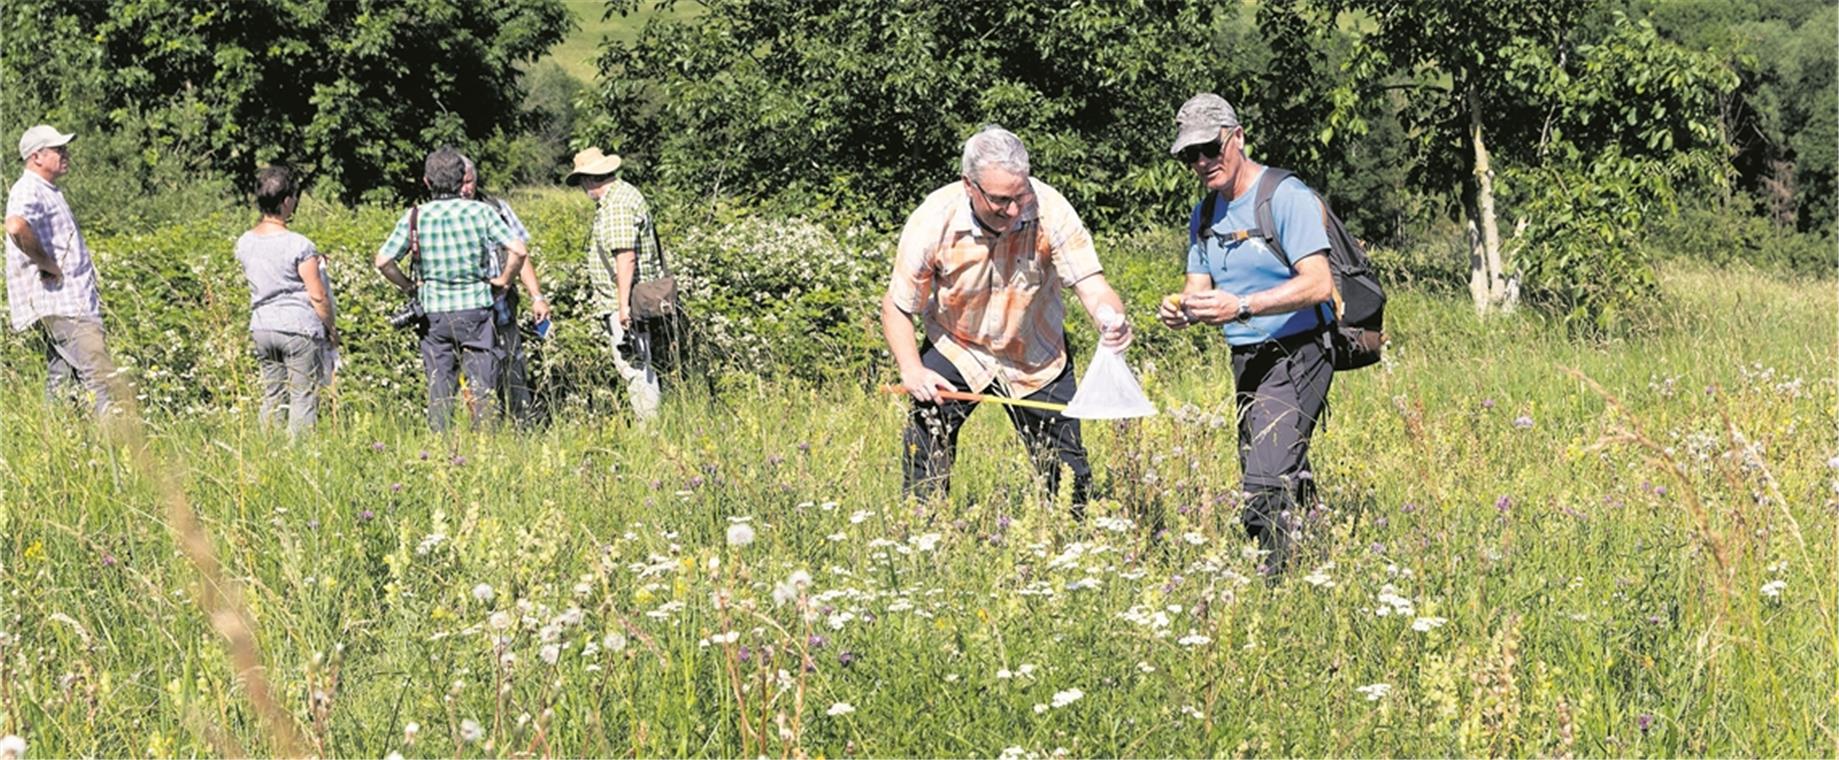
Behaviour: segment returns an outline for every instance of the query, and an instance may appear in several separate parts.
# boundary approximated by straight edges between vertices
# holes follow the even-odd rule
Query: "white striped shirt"
[[[44,251],[53,258],[62,272],[62,277],[55,280],[41,278],[39,269],[16,244],[10,235],[6,236],[6,281],[12,328],[16,331],[23,331],[45,316],[102,318],[96,275],[90,252],[68,204],[59,188],[28,170],[11,188],[6,203],[6,217],[22,217],[30,227]]]

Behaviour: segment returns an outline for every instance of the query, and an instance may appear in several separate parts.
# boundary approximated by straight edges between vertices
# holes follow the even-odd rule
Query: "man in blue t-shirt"
[[[1266,168],[1244,156],[1244,131],[1228,101],[1206,92],[1190,99],[1177,114],[1178,133],[1170,151],[1194,171],[1211,196],[1197,205],[1191,218],[1185,284],[1182,294],[1165,299],[1158,316],[1169,328],[1180,329],[1196,323],[1221,326],[1232,353],[1239,421],[1239,447],[1244,496],[1241,521],[1266,553],[1265,572],[1281,572],[1303,513],[1315,503],[1313,477],[1308,458],[1310,436],[1325,406],[1333,371],[1323,332],[1331,322],[1332,275],[1326,256],[1329,242],[1320,201],[1308,187],[1294,177],[1285,180],[1272,195],[1270,208],[1276,230],[1259,231],[1255,213],[1256,189]],[[1283,253],[1273,250],[1261,232],[1279,241]]]

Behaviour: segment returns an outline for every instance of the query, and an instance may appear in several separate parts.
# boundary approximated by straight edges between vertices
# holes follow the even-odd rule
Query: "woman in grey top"
[[[237,241],[235,252],[250,285],[252,309],[250,327],[260,365],[263,384],[261,419],[267,425],[278,424],[277,413],[281,405],[288,408],[287,430],[291,437],[314,425],[317,416],[318,392],[322,376],[329,374],[338,338],[335,325],[335,307],[321,257],[310,239],[288,229],[288,222],[298,203],[298,189],[290,169],[270,166],[257,173],[256,201],[263,218]]]

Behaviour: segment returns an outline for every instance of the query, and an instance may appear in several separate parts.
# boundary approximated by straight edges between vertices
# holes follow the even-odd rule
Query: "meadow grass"
[[[674,397],[652,431],[618,418],[562,420],[543,430],[427,434],[415,410],[332,409],[315,435],[292,445],[258,428],[251,413],[214,411],[151,423],[152,474],[122,444],[38,398],[35,368],[14,368],[0,415],[0,732],[24,735],[34,756],[260,754],[276,751],[200,604],[199,574],[174,542],[153,474],[182,484],[257,629],[267,676],[312,752],[335,756],[403,756],[1378,755],[1806,756],[1839,754],[1839,640],[1834,601],[1839,541],[1834,282],[1791,282],[1748,271],[1679,266],[1664,273],[1672,312],[1653,335],[1601,345],[1576,344],[1527,312],[1479,321],[1464,302],[1408,292],[1395,295],[1387,363],[1338,377],[1314,457],[1324,497],[1294,570],[1275,584],[1260,579],[1236,520],[1236,462],[1226,361],[1138,371],[1162,415],[1135,423],[1087,423],[1086,439],[1106,495],[1082,524],[1040,494],[1003,415],[984,409],[966,426],[950,505],[902,504],[897,461],[903,403],[853,386],[772,385]]]
[[[662,10],[652,3],[641,3],[638,10],[626,16],[616,14],[603,18],[606,3],[602,0],[564,0],[578,25],[538,63],[553,61],[569,74],[584,83],[592,84],[598,77],[597,61],[603,44],[610,39],[629,44],[635,41],[646,23],[655,17],[676,18],[692,18],[702,11],[700,4],[692,2],[678,2],[668,10]]]

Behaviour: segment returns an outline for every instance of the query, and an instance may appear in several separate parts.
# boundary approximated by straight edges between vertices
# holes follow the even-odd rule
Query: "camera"
[[[404,306],[389,317],[388,322],[392,327],[400,329],[415,326],[426,321],[426,311],[417,297],[408,301]]]

